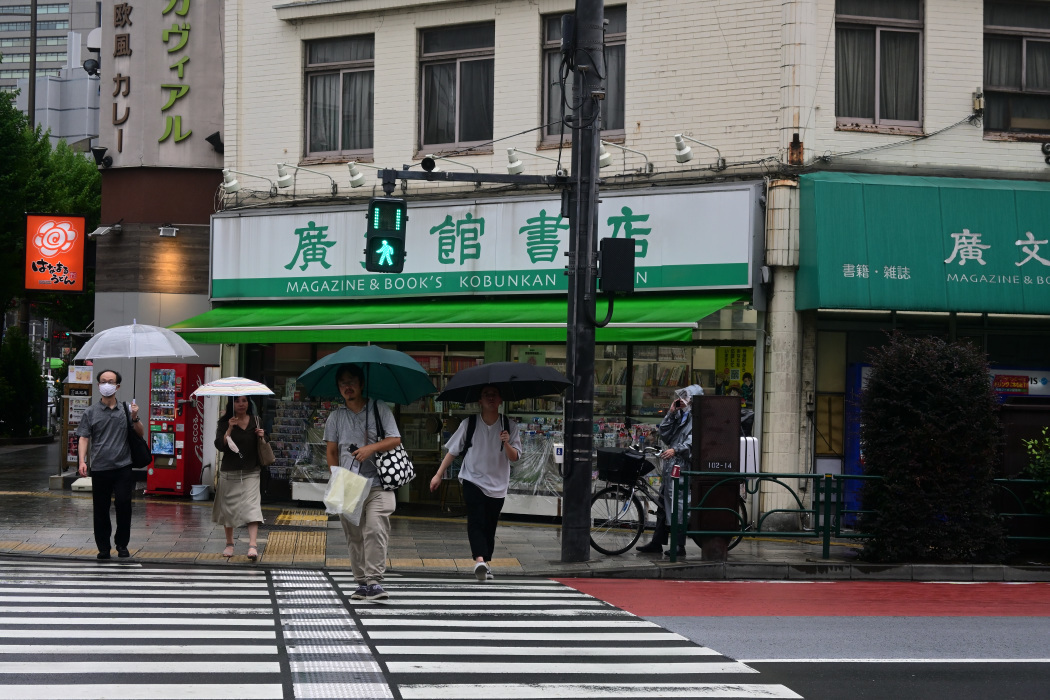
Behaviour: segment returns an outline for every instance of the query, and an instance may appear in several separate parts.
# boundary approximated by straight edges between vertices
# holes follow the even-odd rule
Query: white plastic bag
[[[334,467],[323,499],[328,514],[335,514],[345,518],[353,525],[359,525],[366,497],[372,485],[372,479],[361,476],[342,467]]]

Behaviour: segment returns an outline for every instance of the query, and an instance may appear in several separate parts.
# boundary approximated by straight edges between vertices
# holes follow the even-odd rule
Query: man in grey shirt
[[[91,466],[94,534],[100,560],[110,559],[112,524],[109,513],[111,500],[115,503],[116,529],[112,539],[120,558],[130,557],[129,549],[132,508],[131,502],[135,481],[132,469],[127,429],[128,415],[115,396],[121,380],[120,374],[113,370],[103,370],[97,377],[101,400],[86,409],[77,428],[79,464],[78,474],[88,476],[88,454]],[[137,405],[133,402],[130,408],[130,417],[134,429],[140,436],[144,436],[144,428],[139,418]]]

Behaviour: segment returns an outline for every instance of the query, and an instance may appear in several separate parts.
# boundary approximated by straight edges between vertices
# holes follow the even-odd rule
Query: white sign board
[[[569,220],[560,216],[559,197],[505,201],[409,202],[405,266],[402,274],[374,274],[364,271],[366,216],[364,207],[256,210],[216,215],[212,221],[212,299],[317,299],[423,295],[565,292]],[[639,292],[678,289],[743,289],[751,287],[756,213],[755,189],[751,184],[688,192],[632,194],[603,193],[598,222],[598,237],[629,238],[635,242],[636,288]]]

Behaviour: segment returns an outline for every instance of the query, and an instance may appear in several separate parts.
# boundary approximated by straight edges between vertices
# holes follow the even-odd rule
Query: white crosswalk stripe
[[[244,698],[252,700],[284,700],[289,670],[283,657],[270,578],[265,571],[162,568],[151,569],[135,564],[104,566],[0,562],[0,699],[53,700],[131,699],[172,700],[211,698]]]
[[[547,580],[505,579],[480,583],[467,579],[390,578],[383,584],[391,598],[380,601],[349,601],[367,643],[371,644],[392,685],[405,700],[652,697],[659,698],[801,698],[784,685],[763,681],[757,670],[568,587]],[[347,599],[357,586],[350,575],[331,575]]]

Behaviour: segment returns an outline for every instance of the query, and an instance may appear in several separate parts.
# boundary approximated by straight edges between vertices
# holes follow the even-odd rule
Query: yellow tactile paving
[[[73,552],[73,555],[78,556],[96,555],[98,552],[95,547],[85,547],[77,549]]]
[[[423,566],[423,560],[419,558],[398,558],[394,559],[388,559],[388,565],[392,568],[400,567],[409,568],[413,568]],[[347,565],[349,565],[350,560],[346,558]],[[328,559],[329,563],[331,563],[332,559]]]
[[[454,559],[429,559],[425,558],[422,560],[424,568],[450,568],[454,569],[457,568]]]
[[[284,510],[275,518],[275,524],[279,525],[309,527],[318,527],[327,528],[328,516],[323,510],[310,510]]]
[[[166,557],[168,553],[162,552],[139,552],[135,554],[135,558],[144,559],[161,559]]]
[[[14,547],[14,551],[20,551],[41,552],[48,548],[51,545],[36,543],[20,543]]]
[[[169,559],[194,559],[199,556],[199,553],[193,552],[170,552],[166,554],[165,553],[164,558]]]
[[[42,552],[42,553],[46,555],[67,555],[74,554],[77,550],[77,548],[69,547],[50,547]]]
[[[325,563],[327,567],[349,568],[351,565],[350,559],[345,557],[338,558],[327,558]]]
[[[515,558],[493,558],[490,563],[492,567],[521,567],[520,561]]]
[[[22,542],[18,541],[0,541],[0,549],[7,550],[12,550]]]
[[[313,563],[324,562],[326,546],[326,540],[327,532],[300,532],[296,545],[295,558],[295,563]]]
[[[299,533],[293,532],[274,532],[269,534],[269,538],[262,553],[264,557],[265,561],[272,563],[292,563],[295,552],[295,548]]]

